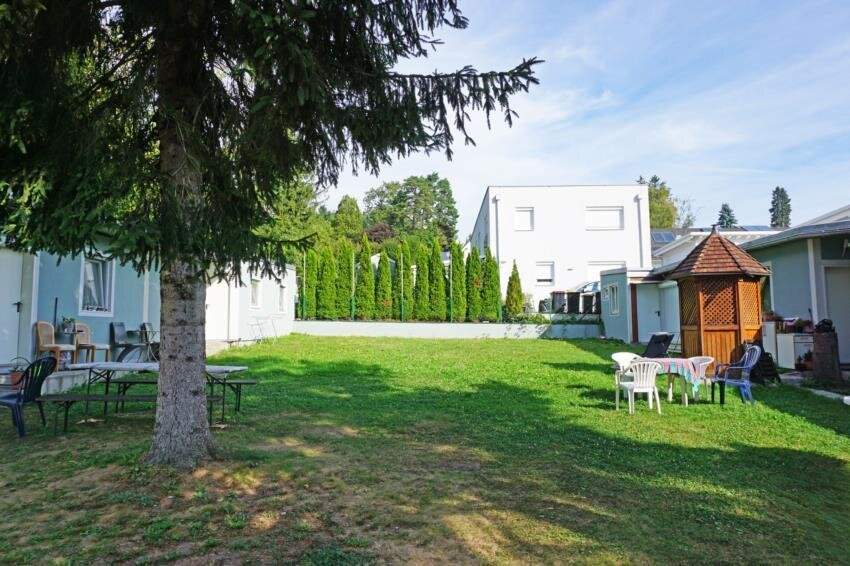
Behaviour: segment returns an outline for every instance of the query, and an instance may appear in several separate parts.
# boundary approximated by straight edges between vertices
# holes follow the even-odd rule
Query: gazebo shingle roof
[[[668,276],[672,279],[677,279],[694,276],[709,275],[741,275],[757,277],[770,275],[768,269],[752,256],[716,231],[714,231],[692,250]]]

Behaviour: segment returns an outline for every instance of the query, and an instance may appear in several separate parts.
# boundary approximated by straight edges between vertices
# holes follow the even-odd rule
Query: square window
[[[260,308],[260,283],[261,283],[259,279],[252,279],[250,283],[250,308]]]
[[[586,230],[624,230],[624,218],[623,207],[611,206],[593,206],[585,208]]]
[[[536,285],[553,285],[554,281],[554,262],[549,261],[545,262],[537,262],[535,268]]]
[[[113,310],[115,261],[98,256],[86,256],[83,260],[80,285],[80,315],[111,315]]]
[[[534,231],[534,207],[515,207],[514,225],[515,231]]]

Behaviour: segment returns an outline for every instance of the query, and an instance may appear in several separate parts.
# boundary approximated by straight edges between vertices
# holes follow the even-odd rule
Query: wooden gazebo
[[[669,277],[679,282],[680,324],[683,355],[687,357],[702,355],[713,356],[718,363],[726,363],[737,359],[741,354],[741,344],[759,338],[762,319],[760,289],[760,279],[770,274],[768,269],[746,252],[720,234],[715,229],[679,264]]]

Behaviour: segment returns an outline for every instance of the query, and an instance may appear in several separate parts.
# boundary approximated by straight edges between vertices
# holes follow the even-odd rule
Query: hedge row
[[[371,320],[468,321],[499,321],[502,310],[498,265],[488,248],[482,258],[475,247],[464,261],[460,243],[451,243],[449,267],[443,264],[442,251],[435,237],[428,246],[420,245],[413,251],[404,241],[391,256],[385,251],[381,251],[376,269],[371,263],[372,250],[370,242],[364,237],[356,257],[352,244],[346,238],[332,248],[326,247],[320,251],[308,250],[299,271],[299,293],[298,312],[300,318],[328,320],[345,319]]]

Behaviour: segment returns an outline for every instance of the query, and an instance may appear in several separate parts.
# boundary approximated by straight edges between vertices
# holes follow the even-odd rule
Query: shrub
[[[316,317],[317,306],[316,301],[317,297],[318,267],[318,255],[314,249],[307,250],[306,261],[305,286],[304,311],[305,309],[304,318],[311,319]]]
[[[390,318],[392,313],[392,297],[391,280],[389,260],[387,253],[382,250],[380,257],[377,271],[375,293],[375,318],[381,320],[386,320]]]
[[[479,321],[481,317],[481,295],[482,277],[480,256],[477,248],[473,246],[466,260],[466,268],[465,272],[466,280],[466,318],[468,321],[475,322]]]
[[[413,278],[411,266],[414,258],[411,257],[410,249],[406,241],[402,241],[396,250],[395,259],[396,264],[395,271],[393,275],[393,318],[399,320],[408,320],[412,318],[412,312],[414,307],[413,296]]]
[[[355,275],[354,264],[354,251],[351,243],[347,237],[341,237],[338,243],[336,264],[337,270],[336,292],[337,314],[338,318],[351,318],[352,314],[352,304],[354,292],[354,279]]]
[[[466,316],[466,276],[462,249],[459,243],[453,242],[451,245],[451,270],[450,274],[451,280],[451,287],[450,291],[451,299],[451,320],[457,322],[462,322]]]
[[[357,277],[357,281],[355,289],[355,318],[363,320],[369,320],[373,318],[374,314],[374,300],[375,296],[374,283],[374,275],[371,262],[371,247],[369,242],[365,235],[362,238]]]
[[[414,292],[414,304],[413,317],[417,320],[427,320],[430,316],[429,274],[428,255],[427,249],[423,246],[419,246],[417,254],[415,283]]]
[[[319,273],[317,291],[317,318],[327,320],[333,320],[337,318],[337,306],[336,295],[337,275],[336,262],[333,254],[330,248],[324,247],[321,253],[319,265]]]
[[[442,259],[441,248],[438,240],[435,236],[432,240],[429,261],[429,286],[430,308],[430,319],[434,321],[445,321],[447,308],[446,301],[446,290],[445,271]]]
[[[501,317],[501,298],[500,287],[499,266],[488,247],[485,254],[482,287],[482,319],[488,321],[493,322],[498,321]]]
[[[505,313],[510,320],[516,320],[523,312],[523,305],[524,301],[518,269],[514,260],[510,277],[508,281],[505,305]]]

